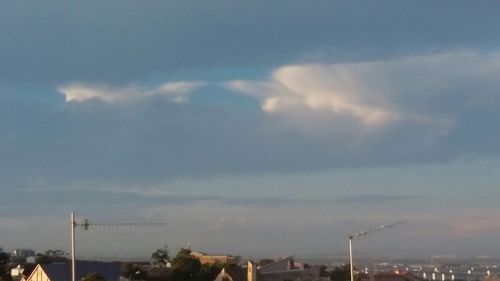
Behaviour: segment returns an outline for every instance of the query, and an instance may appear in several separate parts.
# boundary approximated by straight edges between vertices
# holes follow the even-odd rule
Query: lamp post
[[[378,231],[404,223],[406,221],[402,221],[400,222],[399,222],[387,225],[382,225],[378,227],[365,231],[358,232],[350,235],[348,236],[349,242],[349,252],[350,272],[350,281],[354,281],[354,276],[353,255],[353,251],[352,249],[353,239],[359,237],[367,235],[370,233]]]
[[[75,216],[74,212],[71,212],[70,218],[71,234],[71,273],[72,279],[70,280],[74,281],[76,280],[75,267],[75,255],[76,257],[75,248],[75,229],[77,225],[76,221],[75,220]]]
[[[350,281],[354,281],[353,270],[353,260],[352,245],[352,241],[354,237],[355,236],[351,235],[349,237],[349,254],[350,272]]]

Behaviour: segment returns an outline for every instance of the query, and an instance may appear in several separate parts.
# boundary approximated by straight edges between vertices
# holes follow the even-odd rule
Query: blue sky
[[[70,211],[99,220],[166,220],[166,229],[106,229],[80,233],[79,252],[84,256],[145,256],[165,244],[176,250],[186,240],[200,250],[252,256],[324,253],[334,255],[345,253],[347,234],[371,227],[405,219],[409,223],[359,242],[359,252],[369,256],[498,255],[500,180],[498,173],[500,150],[500,81],[500,7],[495,2],[429,1],[410,2],[392,1],[363,2],[327,1],[254,1],[246,3],[231,1],[120,1],[73,3],[60,1],[0,3],[0,246],[5,248],[30,247],[41,250],[52,248],[68,249],[67,217]]]

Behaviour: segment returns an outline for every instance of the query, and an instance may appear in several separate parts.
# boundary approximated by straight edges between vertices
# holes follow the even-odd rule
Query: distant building
[[[24,280],[26,281],[71,281],[71,263],[53,263],[51,264],[41,264],[37,265],[29,277]],[[104,277],[108,281],[120,281],[120,267],[118,263],[100,262],[78,262],[76,265],[76,281],[81,280],[87,273],[98,273]]]
[[[240,257],[238,256],[226,255],[211,255],[201,252],[191,252],[191,256],[192,256],[199,260],[201,264],[206,264],[210,265],[215,264],[238,265],[240,261]]]
[[[21,276],[24,271],[24,268],[19,265],[16,267],[11,269],[11,276],[15,278],[16,277],[17,277]]]
[[[487,276],[485,279],[485,281],[500,281],[500,276]]]
[[[251,281],[316,281],[321,279],[319,273],[319,268],[318,266],[306,268],[302,267],[298,267],[295,263],[292,256],[281,259],[273,263],[268,264],[257,269],[257,280],[248,280]]]
[[[16,267],[11,269],[11,276],[13,279],[14,280],[21,280],[26,281],[26,280],[35,268],[35,265],[31,264],[25,264],[23,265],[19,265]]]
[[[321,280],[319,273],[319,267],[312,267],[306,268],[297,266],[294,262],[292,257],[287,257],[261,267],[257,267],[253,262],[249,261],[247,264],[246,268],[239,266],[228,266],[221,271],[214,281],[317,281]]]
[[[425,280],[417,276],[410,272],[405,272],[401,273],[395,272],[381,272],[383,273],[378,273],[372,274],[370,275],[368,280],[371,281],[423,281]]]
[[[11,252],[11,257],[14,258],[26,258],[30,256],[34,256],[36,252],[30,249],[16,249]]]

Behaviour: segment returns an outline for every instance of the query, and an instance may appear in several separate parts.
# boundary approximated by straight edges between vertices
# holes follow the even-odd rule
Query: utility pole
[[[152,226],[162,226],[167,225],[163,222],[128,222],[116,223],[98,222],[94,223],[85,218],[82,223],[77,223],[75,217],[75,213],[71,212],[70,218],[70,222],[71,248],[71,269],[72,281],[76,281],[76,267],[75,263],[76,257],[76,240],[75,231],[77,226],[79,226],[84,230],[88,230],[92,226]]]
[[[353,239],[358,237],[365,236],[373,232],[379,231],[388,228],[396,226],[405,223],[405,221],[400,221],[402,222],[399,222],[387,225],[382,225],[375,228],[370,229],[366,231],[362,231],[355,233],[352,234],[348,236],[349,242],[349,252],[350,272],[350,281],[354,281],[354,275],[353,256],[353,252],[352,247]]]
[[[76,256],[75,249],[75,229],[77,225],[75,218],[74,212],[71,212],[70,220],[71,230],[71,271],[72,281],[76,281],[75,264],[75,254]]]

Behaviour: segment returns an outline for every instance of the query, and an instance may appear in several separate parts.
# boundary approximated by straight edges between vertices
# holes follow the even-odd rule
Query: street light
[[[405,222],[406,221],[403,221],[399,222],[387,225],[382,225],[372,229],[355,233],[348,236],[349,240],[349,252],[350,272],[350,281],[354,281],[353,264],[353,256],[352,243],[353,239],[359,237],[367,235],[370,233],[382,230],[388,228],[396,226]]]

